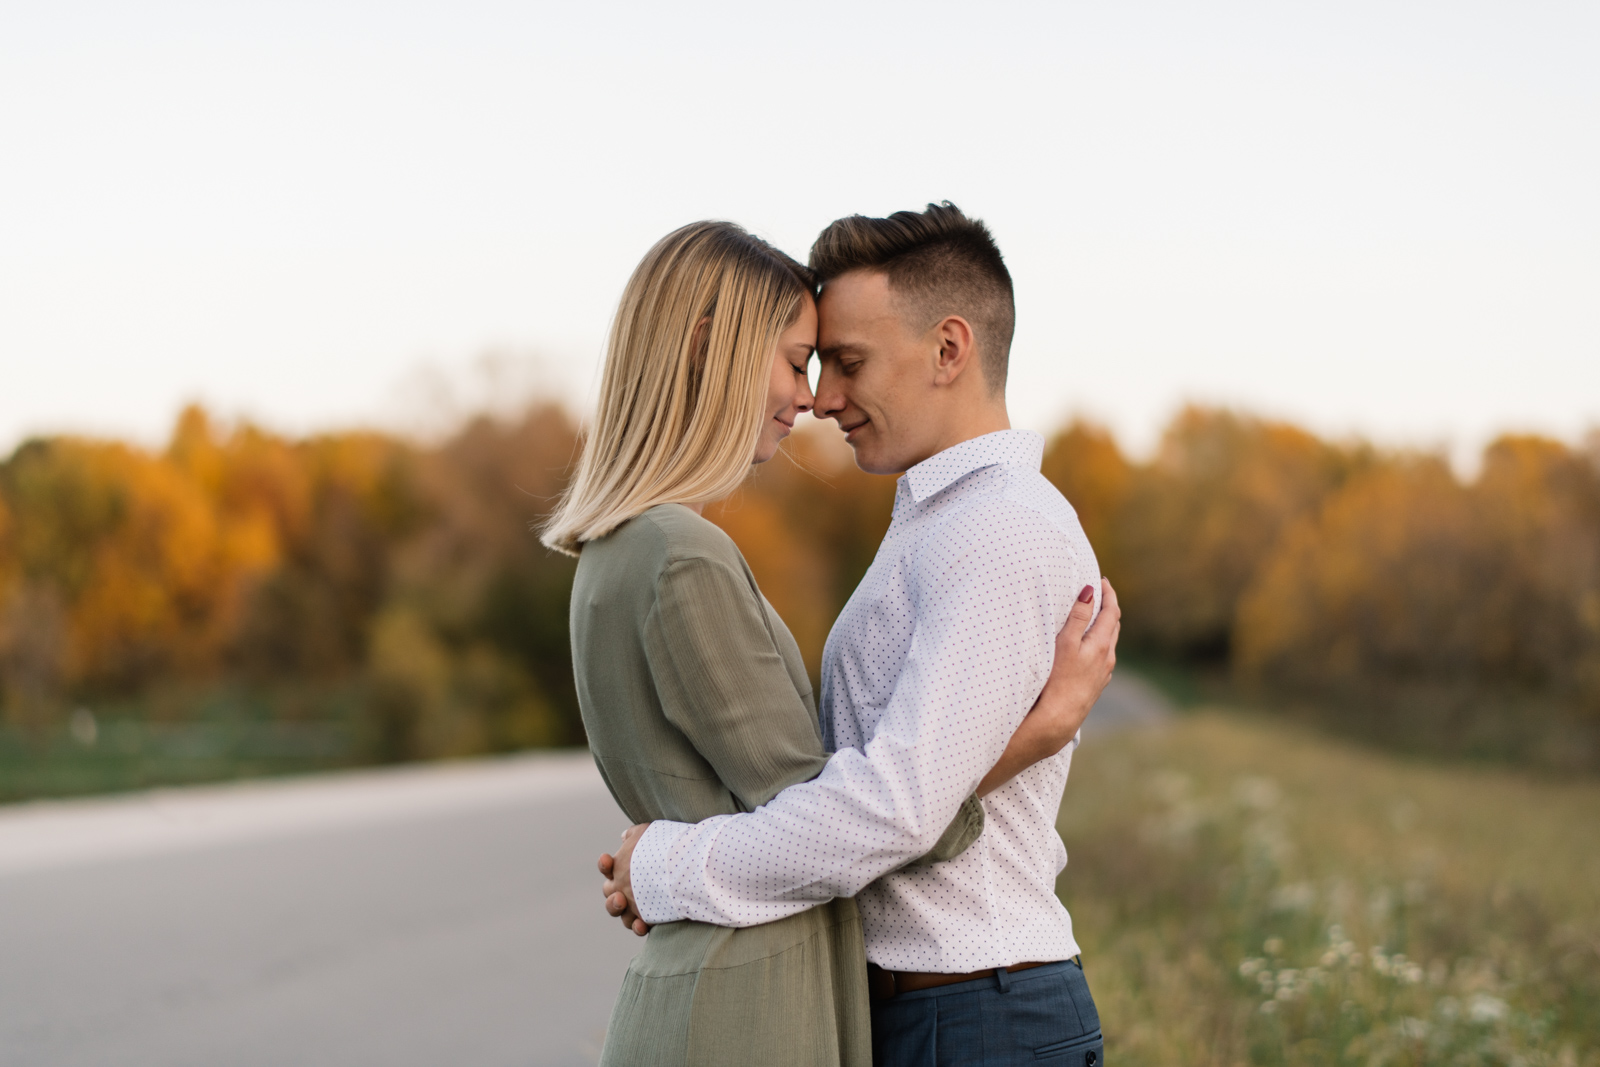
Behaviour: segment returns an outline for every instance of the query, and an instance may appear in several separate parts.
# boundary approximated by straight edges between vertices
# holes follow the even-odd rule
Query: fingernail
[[[1092,585],[1085,585],[1077,598],[1080,603],[1087,603],[1092,602],[1094,593]]]

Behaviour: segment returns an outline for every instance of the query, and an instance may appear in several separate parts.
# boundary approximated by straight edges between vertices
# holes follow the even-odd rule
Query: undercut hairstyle
[[[834,221],[816,239],[808,258],[822,288],[832,279],[856,270],[883,271],[903,317],[913,326],[925,330],[950,314],[964,318],[973,329],[984,378],[992,394],[1004,390],[1015,322],[1014,287],[998,247],[986,226],[947,201],[920,212],[901,211],[883,219],[854,215]]]

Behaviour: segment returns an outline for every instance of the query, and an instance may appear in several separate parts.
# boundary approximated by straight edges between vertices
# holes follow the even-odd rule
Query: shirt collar
[[[1036,471],[1040,468],[1044,446],[1043,436],[1031,431],[1019,430],[1003,430],[973,438],[951,447],[908,469],[902,479],[915,502],[919,503],[975,470],[994,465],[1024,466]]]

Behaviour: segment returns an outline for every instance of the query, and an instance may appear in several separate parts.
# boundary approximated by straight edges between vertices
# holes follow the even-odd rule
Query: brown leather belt
[[[1005,968],[992,968],[964,973],[911,972],[885,970],[871,963],[867,965],[870,995],[873,1001],[889,1000],[900,994],[996,976],[1000,969],[1013,973],[1045,965],[1045,961],[1018,963]]]

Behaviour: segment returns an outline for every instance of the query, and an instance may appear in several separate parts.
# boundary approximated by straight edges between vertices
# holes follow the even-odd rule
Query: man
[[[836,752],[819,778],[788,788],[759,810],[691,825],[659,821],[629,832],[606,884],[609,911],[650,924],[690,919],[732,927],[769,922],[835,896],[857,896],[871,966],[874,1061],[883,1064],[1099,1063],[1102,1053],[1099,1021],[1080,967],[1070,917],[1053,892],[1067,855],[1054,826],[1075,742],[984,797],[986,829],[964,853],[947,862],[904,867],[929,848],[1000,757],[1049,675],[1055,638],[1076,602],[1098,604],[1101,583],[1095,558],[1071,507],[1039,473],[1042,439],[1010,428],[1003,394],[1015,315],[1011,278],[987,228],[947,203],[882,219],[842,218],[820,234],[810,257],[820,281],[817,414],[837,421],[863,470],[901,474],[892,524],[872,566],[833,627],[824,655],[821,710],[825,739]],[[1117,624],[1112,596],[1110,620],[1093,630],[1109,672]]]

